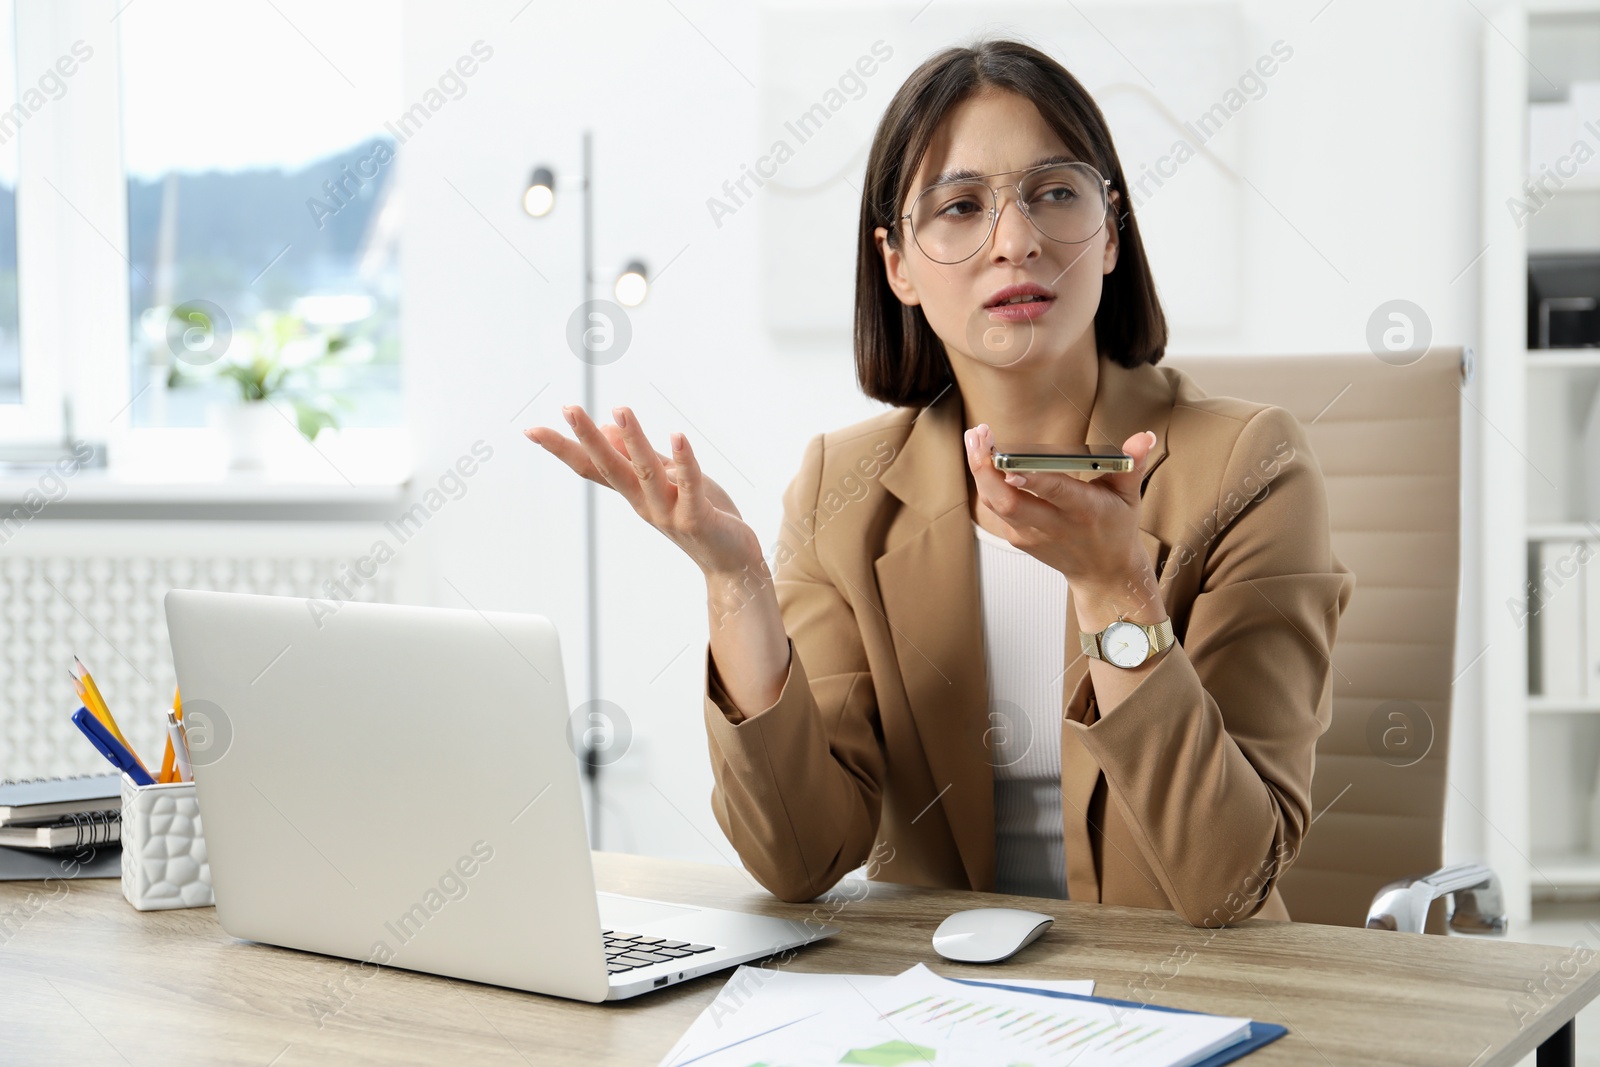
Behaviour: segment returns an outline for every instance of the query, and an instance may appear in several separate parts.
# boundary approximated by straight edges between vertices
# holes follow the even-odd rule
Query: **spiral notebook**
[[[66,777],[0,780],[0,828],[18,824],[54,822],[74,814],[102,811],[120,811],[120,774],[114,772]]]
[[[120,843],[121,811],[106,811],[74,812],[45,824],[0,826],[0,846],[15,848],[52,851],[66,849],[76,850],[91,845]]]
[[[0,846],[0,881],[121,877],[120,819],[120,774],[115,772],[48,778],[0,780],[0,830],[38,829],[37,824],[51,825],[87,812],[113,812],[117,815],[115,835],[110,841],[73,847],[78,832],[75,828],[62,836],[67,845],[55,850],[36,846],[23,848]]]

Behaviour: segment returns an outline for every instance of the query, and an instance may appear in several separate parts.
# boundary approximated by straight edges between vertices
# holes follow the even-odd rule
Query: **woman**
[[[627,407],[602,429],[580,408],[564,409],[577,441],[542,426],[526,433],[583,476],[612,487],[694,559],[707,577],[711,627],[704,708],[714,773],[713,812],[752,874],[783,900],[809,900],[872,856],[874,878],[1172,909],[1193,925],[1214,926],[1252,916],[1289,918],[1276,886],[1308,830],[1315,741],[1330,722],[1330,651],[1355,579],[1331,552],[1325,485],[1298,422],[1281,408],[1204,395],[1182,371],[1159,367],[1167,333],[1108,127],[1084,88],[1050,57],[1022,43],[995,41],[938,53],[908,78],[881,119],[868,161],[859,232],[855,348],[859,385],[894,410],[812,439],[784,496],[784,521],[772,568],[727,494],[703,474],[683,434],[671,435],[671,456],[656,453]],[[990,461],[996,443],[1118,443],[1136,463],[1129,473],[1001,475]]]

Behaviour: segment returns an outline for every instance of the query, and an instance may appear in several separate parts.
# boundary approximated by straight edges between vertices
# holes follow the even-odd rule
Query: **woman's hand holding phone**
[[[993,466],[994,439],[989,426],[981,425],[965,431],[967,458],[981,503],[1011,529],[1010,542],[1065,575],[1076,593],[1082,629],[1099,629],[1114,619],[1118,610],[1130,610],[1141,598],[1128,591],[1154,589],[1154,574],[1138,537],[1142,501],[1139,490],[1156,437],[1147,430],[1128,438],[1121,449],[1135,460],[1132,471],[1092,475],[1087,478],[1071,472],[1005,474]]]

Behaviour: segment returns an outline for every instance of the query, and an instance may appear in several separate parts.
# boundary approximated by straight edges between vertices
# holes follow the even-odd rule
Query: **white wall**
[[[769,65],[794,76],[795,55],[763,48],[761,13],[754,6],[689,0],[522,6],[523,0],[411,3],[405,4],[407,99],[416,99],[480,37],[495,53],[400,152],[405,192],[406,349],[421,483],[431,482],[479,437],[496,449],[466,496],[433,520],[418,543],[430,553],[438,602],[541,612],[562,628],[572,702],[584,698],[579,480],[519,434],[534,422],[561,427],[560,404],[578,401],[581,366],[564,345],[565,321],[579,299],[579,232],[572,198],[538,222],[521,213],[519,191],[539,162],[573,175],[583,126],[596,134],[597,269],[601,296],[621,262],[638,254],[663,275],[634,317],[632,350],[598,372],[600,411],[630,403],[655,441],[682,428],[766,542],[774,538],[782,493],[808,436],[880,410],[856,392],[845,333],[778,338],[766,327],[764,300],[782,306],[786,293],[763,291],[763,215],[794,203],[768,189],[717,227],[704,203],[772,142],[759,90]],[[1440,343],[1472,343],[1476,332],[1477,178],[1479,17],[1471,5],[1251,1],[1237,5],[1239,72],[1280,38],[1295,52],[1217,140],[1238,174],[1237,280],[1226,322],[1177,321],[1171,351],[1361,351],[1370,312],[1399,296],[1423,306]],[[636,735],[634,752],[613,770],[605,847],[703,859],[735,858],[709,812],[710,775],[699,708],[706,621],[698,571],[612,493],[601,498],[604,696],[625,708]],[[1138,26],[1162,24],[1129,5],[1081,8],[1144,73],[1107,65],[1107,41],[1066,4],[974,7],[916,2],[892,8],[809,4],[840,52],[856,56],[882,38],[896,53],[852,108],[878,114],[905,73],[936,47],[981,30],[1028,30],[1100,94],[1110,82],[1193,87],[1194,77],[1150,49]],[[1481,793],[1478,699],[1472,670],[1458,684],[1449,842],[1451,855],[1477,855],[1488,829],[1473,810]],[[1143,214],[1162,290],[1188,294],[1215,270],[1216,254],[1201,242],[1172,240],[1161,220],[1192,194],[1162,192]],[[851,238],[848,220],[787,252],[836,272]],[[1460,665],[1477,653],[1470,587],[1464,597]],[[836,68],[830,55],[816,76],[819,94]],[[1468,456],[1483,428],[1467,413]],[[543,387],[519,420],[511,416]]]

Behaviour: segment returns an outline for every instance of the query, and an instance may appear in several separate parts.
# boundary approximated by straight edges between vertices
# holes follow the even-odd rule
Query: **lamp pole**
[[[600,698],[598,553],[597,522],[597,483],[583,478],[586,592],[587,702],[591,705]],[[582,134],[581,163],[582,237],[582,291],[583,307],[588,308],[593,298],[593,237],[591,132],[586,128]],[[598,849],[600,842],[601,799],[599,781],[599,764],[589,730],[585,727],[581,752],[591,797],[590,846]],[[592,358],[582,358],[583,409],[592,415],[595,411],[595,381],[594,364]]]
[[[599,772],[602,764],[588,724],[593,715],[607,716],[596,708],[600,701],[600,684],[597,483],[584,478],[583,489],[587,693],[580,707],[590,707],[578,747],[591,797],[589,825],[591,848],[600,846],[600,805]],[[592,415],[596,404],[595,353],[590,346],[590,320],[602,314],[593,307],[595,278],[591,131],[582,131],[579,187],[581,203],[581,285],[582,291],[580,345],[573,350],[582,359],[582,393],[584,410]],[[551,167],[537,166],[523,198],[524,208],[533,217],[544,217],[554,206],[555,175]],[[630,307],[643,300],[648,283],[646,266],[638,260],[630,260],[618,280],[617,299]],[[604,313],[618,312],[626,316],[620,307],[613,305]],[[625,347],[610,358],[619,358]]]

